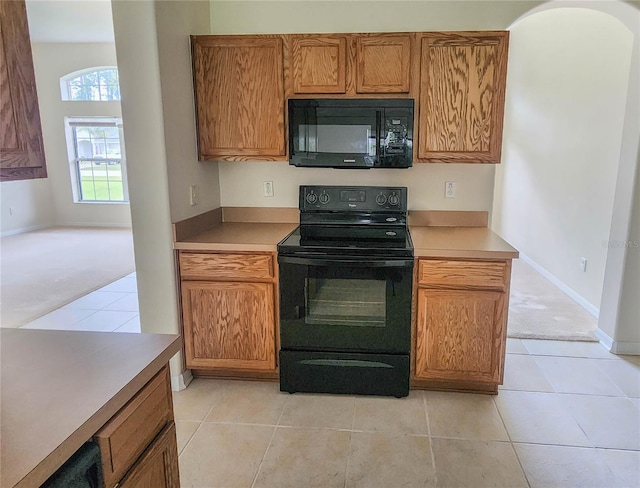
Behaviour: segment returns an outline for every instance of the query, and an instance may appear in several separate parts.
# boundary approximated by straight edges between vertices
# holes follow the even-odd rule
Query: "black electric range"
[[[407,226],[407,188],[399,187],[300,186],[300,226],[278,245],[281,347],[280,356],[280,384],[283,391],[318,392],[404,396],[408,395],[411,308],[413,263],[413,248]]]

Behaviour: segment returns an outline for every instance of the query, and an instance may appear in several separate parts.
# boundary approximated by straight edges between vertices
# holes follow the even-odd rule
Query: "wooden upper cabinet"
[[[275,36],[192,36],[195,94],[197,113],[199,152],[200,159],[281,159],[272,157],[285,156],[283,66],[283,53],[282,38]]]
[[[293,92],[297,94],[321,94],[325,93],[338,94],[346,94],[346,36],[312,35],[314,36],[293,36],[291,40],[292,48]]]
[[[508,31],[490,32],[425,33],[421,37],[421,71],[418,158],[434,162],[499,163],[501,154],[508,43]]]
[[[411,55],[411,35],[378,35],[374,34],[369,36],[358,36],[356,43],[356,93],[408,93],[410,89]]]
[[[22,0],[0,2],[0,181],[42,178],[47,176],[41,125],[25,4]]]

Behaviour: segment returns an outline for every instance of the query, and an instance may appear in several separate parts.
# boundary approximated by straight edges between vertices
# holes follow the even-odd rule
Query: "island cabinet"
[[[488,163],[500,163],[508,49],[508,32],[478,32],[425,33],[421,34],[419,118],[418,160],[433,162]]]
[[[280,36],[192,36],[192,53],[197,123],[199,160],[234,160],[257,159],[266,160],[285,159],[283,65],[283,43]]]
[[[414,297],[416,310],[414,335],[415,357],[412,385],[417,388],[427,388],[496,393],[498,385],[502,383],[505,349],[508,301],[511,269],[511,260],[492,261],[421,259],[417,261],[417,292]]]
[[[275,253],[268,252],[256,253],[197,252],[179,251],[179,259],[186,366],[196,372],[216,373],[223,376],[235,376],[276,377],[276,290]]]
[[[409,94],[411,86],[411,46],[414,35],[410,34],[345,34],[319,35],[315,34],[283,36],[291,45],[292,84],[291,92],[292,96],[305,95],[343,95],[352,96],[372,94]]]
[[[179,488],[178,457],[176,435],[173,413],[170,378],[168,367],[164,368],[140,390],[93,438],[100,447],[102,470],[105,488],[132,488],[136,487]]]

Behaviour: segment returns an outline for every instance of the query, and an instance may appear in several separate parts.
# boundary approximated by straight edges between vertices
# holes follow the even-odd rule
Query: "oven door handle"
[[[412,267],[414,263],[413,259],[372,261],[345,259],[336,259],[310,258],[300,257],[278,256],[279,263],[299,265],[324,267],[331,266],[344,266],[355,267],[378,268],[397,268]]]

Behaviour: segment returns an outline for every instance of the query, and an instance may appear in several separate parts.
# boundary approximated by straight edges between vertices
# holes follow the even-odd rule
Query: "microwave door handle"
[[[380,161],[381,155],[381,140],[382,110],[376,110],[376,161]]]

